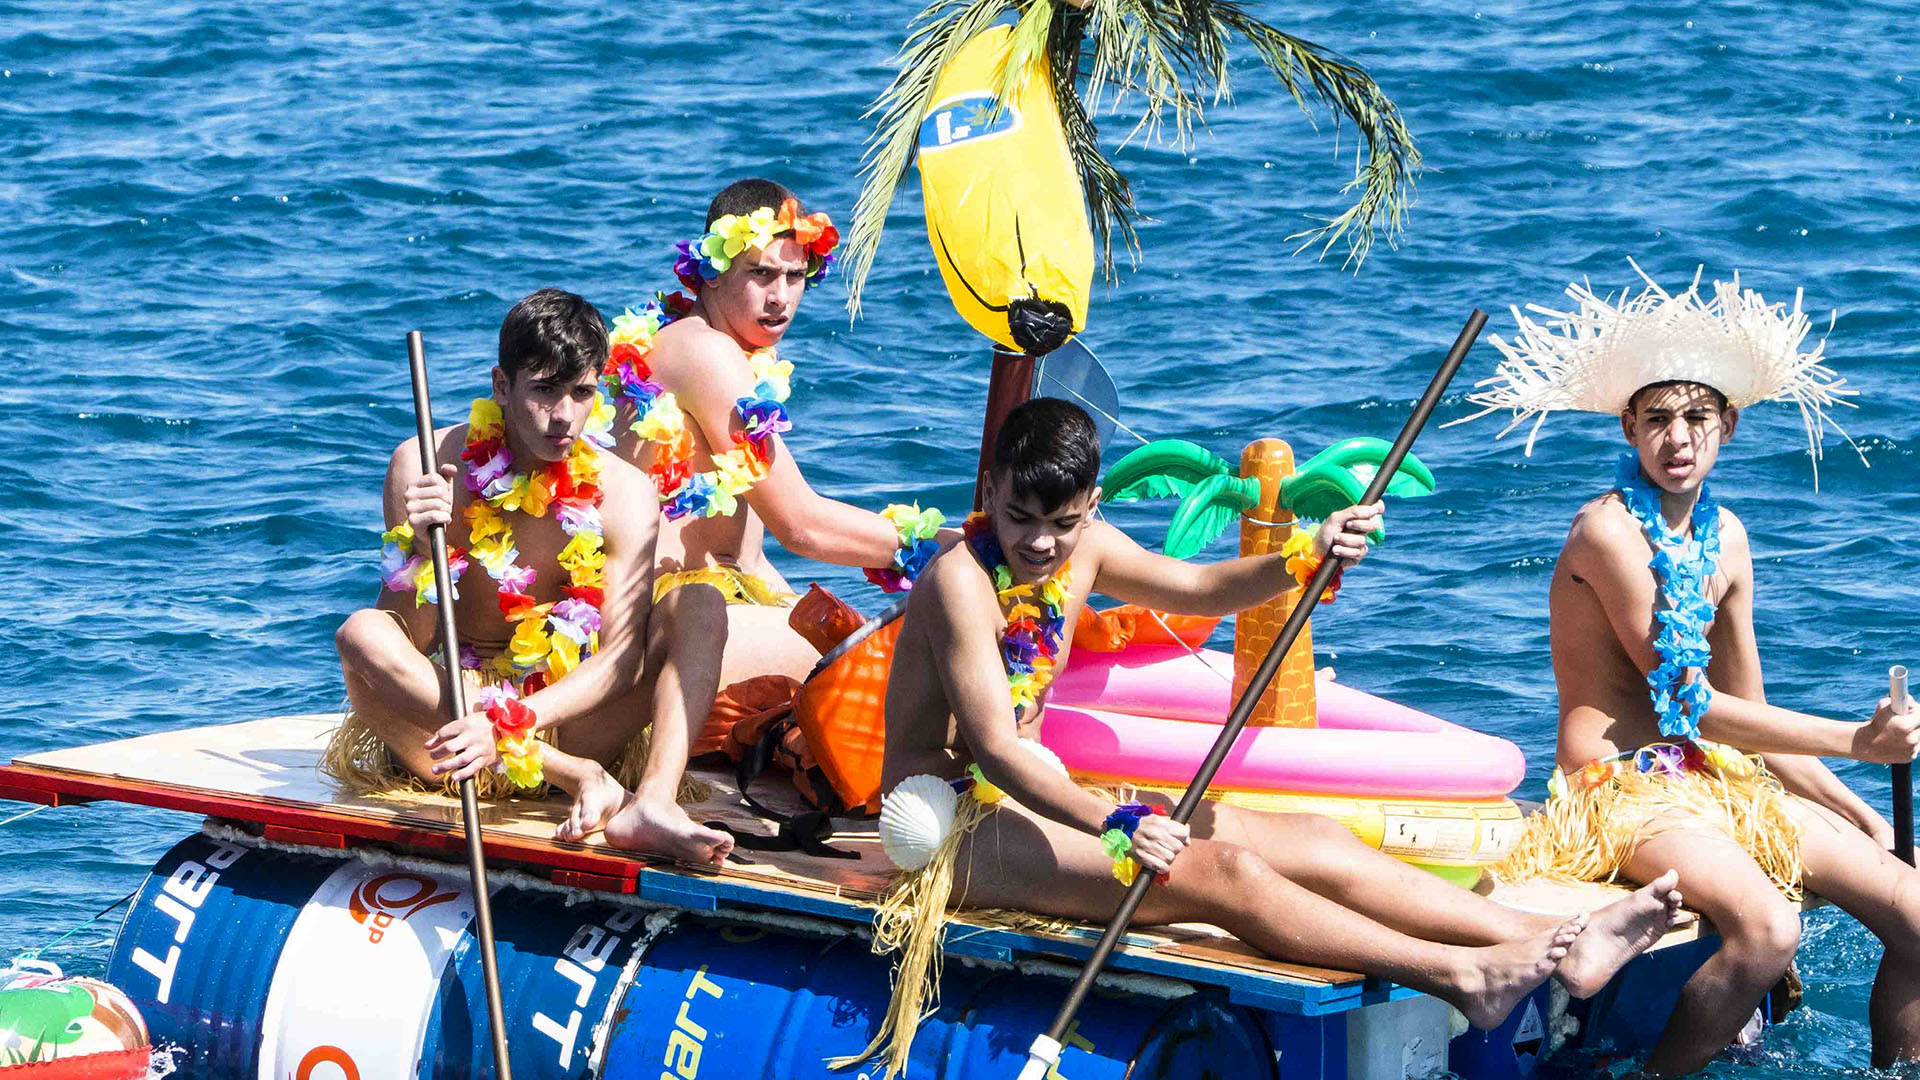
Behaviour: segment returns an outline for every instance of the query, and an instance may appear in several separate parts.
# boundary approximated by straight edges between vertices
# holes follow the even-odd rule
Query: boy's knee
[[[355,611],[341,625],[336,632],[335,639],[336,648],[343,663],[350,665],[359,665],[373,650],[373,644],[377,635],[384,632],[384,627],[392,625],[389,617],[383,610],[370,608]]]
[[[1223,888],[1238,896],[1245,897],[1250,889],[1255,888],[1274,874],[1271,867],[1252,850],[1235,844],[1220,844],[1212,846],[1210,871]]]
[[[1725,945],[1757,978],[1777,977],[1792,962],[1800,941],[1802,926],[1797,907],[1776,895],[1763,903],[1752,905],[1729,925],[1720,927]]]

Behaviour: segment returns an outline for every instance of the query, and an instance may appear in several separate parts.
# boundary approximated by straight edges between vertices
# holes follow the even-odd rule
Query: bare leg
[[[1786,971],[1797,947],[1801,928],[1798,907],[1783,898],[1749,855],[1726,836],[1697,827],[1668,831],[1642,843],[1625,869],[1631,880],[1648,881],[1675,869],[1686,884],[1688,903],[1713,921],[1723,945],[1686,983],[1666,1029],[1646,1063],[1648,1073],[1676,1075],[1698,1071],[1736,1037],[1762,999]]]
[[[1452,886],[1361,841],[1335,819],[1313,814],[1268,814],[1205,801],[1192,820],[1194,836],[1236,844],[1258,853],[1272,868],[1290,880],[1402,933],[1446,944],[1482,946],[1523,939],[1558,925],[1565,919],[1508,908],[1468,890]]]
[[[1217,925],[1271,956],[1285,960],[1363,971],[1437,995],[1461,1010],[1476,1027],[1497,1027],[1519,1000],[1549,977],[1578,933],[1577,921],[1520,941],[1476,949],[1439,944],[1404,935],[1291,882],[1248,849],[1217,841],[1199,840],[1176,860],[1169,885],[1151,888],[1139,912],[1143,924],[1201,920]],[[1008,806],[984,821],[961,849],[956,904],[1020,908],[1086,921],[1109,917],[1123,895],[1097,839]]]
[[[1795,798],[1794,813],[1802,828],[1806,886],[1860,920],[1885,946],[1870,998],[1869,1013],[1873,1039],[1872,1066],[1879,1070],[1920,1058],[1920,873],[1880,848],[1864,833],[1820,807]]]
[[[1312,814],[1267,814],[1206,802],[1194,819],[1195,836],[1209,836],[1252,849],[1286,878],[1397,931],[1427,940],[1459,945],[1482,946],[1522,940],[1559,925],[1565,918],[1508,908],[1471,891],[1453,886],[1367,845],[1334,819]],[[1657,941],[1668,928],[1682,901],[1673,877],[1647,885],[1630,896],[1595,912],[1556,974],[1572,995],[1583,999],[1599,991],[1623,965]]]
[[[448,721],[445,674],[419,649],[389,611],[371,608],[353,612],[335,634],[348,696],[355,715],[388,746],[398,764],[423,780],[433,783],[432,758],[424,748],[424,741]]]

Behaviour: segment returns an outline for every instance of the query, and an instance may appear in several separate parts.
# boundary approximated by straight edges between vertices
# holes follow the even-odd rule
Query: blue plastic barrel
[[[183,840],[157,864],[129,913],[108,971],[147,1015],[157,1044],[183,1047],[178,1073],[198,1079],[433,1080],[490,1074],[491,1056],[480,964],[463,868],[286,854],[195,836]],[[864,1071],[831,1072],[825,1061],[862,1050],[888,1005],[890,960],[871,955],[864,939],[826,923],[819,934],[608,902],[568,903],[551,891],[497,888],[493,903],[504,1009],[516,1076],[524,1080],[695,1080],[696,1076],[850,1080]],[[1076,1080],[1275,1076],[1275,1054],[1258,1016],[1204,994],[1169,997],[1096,991],[1068,1039],[1060,1071]],[[942,985],[942,1005],[921,1029],[908,1076],[960,1080],[1012,1076],[1068,988],[1064,979],[950,961]]]
[[[588,1077],[596,1030],[603,1026],[635,948],[644,933],[646,910],[607,903],[567,904],[556,894],[504,888],[495,894],[493,911],[498,969],[515,1080],[565,1080]],[[422,1080],[466,1080],[492,1071],[493,1061],[478,940],[470,933],[462,939],[443,978],[426,1032],[418,1076]]]
[[[334,868],[324,861],[225,843],[197,833],[180,842],[156,864],[130,906],[108,967],[107,979],[130,995],[146,1019],[155,1048],[175,1047],[176,1075],[198,1077],[255,1077],[264,1006],[283,942],[306,900]]]
[[[698,1076],[780,1077],[784,1080],[847,1080],[879,1073],[876,1066],[834,1073],[826,1060],[862,1051],[887,1007],[889,960],[871,955],[860,938],[809,937],[775,929],[715,923],[688,916],[650,943],[609,1029],[605,1080],[693,1080]],[[1099,992],[1092,996],[1068,1038],[1058,1072],[1075,1080],[1184,1080],[1224,1074],[1254,1080],[1277,1075],[1276,1059],[1265,1031],[1254,1014],[1199,993],[1172,999],[1146,994]],[[907,1075],[912,1080],[1004,1079],[1017,1073],[1033,1037],[1045,1030],[1068,988],[1065,980],[949,961],[942,985],[941,1008],[920,1027]]]

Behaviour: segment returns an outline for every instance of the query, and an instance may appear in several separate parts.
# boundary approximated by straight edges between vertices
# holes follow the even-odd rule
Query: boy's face
[[[778,237],[764,249],[748,247],[732,260],[730,267],[700,292],[710,320],[750,349],[773,347],[787,331],[806,287],[808,251],[790,235]]]
[[[1715,464],[1720,446],[1732,436],[1737,420],[1737,409],[1720,407],[1722,399],[1712,389],[1699,383],[1678,383],[1642,390],[1621,417],[1624,435],[1637,452],[1643,472],[1666,493],[1685,494],[1697,491]]]
[[[1096,486],[1047,511],[1034,496],[1013,496],[1004,473],[989,478],[986,506],[990,524],[1004,552],[1016,583],[1041,582],[1056,573],[1071,557],[1091,521],[1101,490]]]
[[[525,452],[544,464],[564,459],[584,430],[600,383],[592,368],[569,380],[556,375],[522,371],[510,378],[497,365],[493,370],[493,397],[501,408],[510,443],[517,456]]]

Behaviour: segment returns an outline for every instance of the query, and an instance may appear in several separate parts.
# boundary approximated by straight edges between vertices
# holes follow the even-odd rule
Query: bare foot
[[[562,841],[583,841],[594,832],[601,830],[627,799],[628,792],[604,769],[596,769],[594,775],[584,782],[575,797],[567,819],[556,828],[555,838]]]
[[[1598,992],[1630,960],[1653,945],[1668,930],[1682,904],[1677,872],[1670,870],[1627,897],[1591,914],[1587,930],[1576,941],[1555,974],[1574,998],[1586,998]]]
[[[1521,941],[1467,951],[1473,956],[1456,982],[1453,993],[1441,995],[1462,1012],[1475,1029],[1491,1030],[1499,1026],[1524,997],[1547,980],[1586,927],[1587,917],[1581,914],[1555,928]]]
[[[669,799],[643,798],[635,793],[604,825],[605,838],[611,846],[672,857],[688,863],[721,865],[733,847],[733,839],[727,834],[696,824],[678,804]]]

